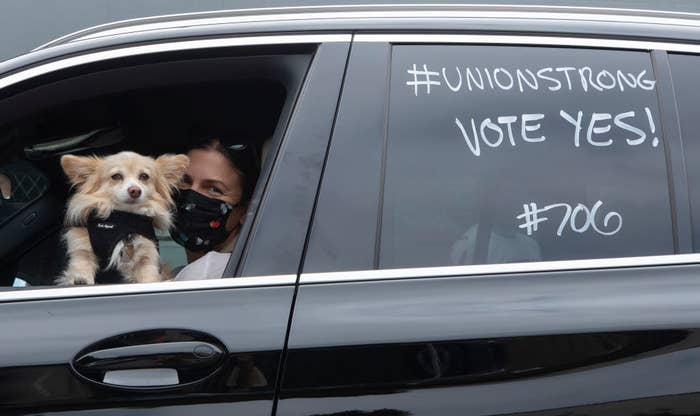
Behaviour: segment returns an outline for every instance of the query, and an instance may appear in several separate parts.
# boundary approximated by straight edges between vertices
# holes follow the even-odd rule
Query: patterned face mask
[[[174,241],[191,251],[198,252],[209,251],[226,240],[230,233],[226,231],[225,226],[234,206],[224,201],[206,196],[192,190],[180,190],[176,197],[176,210],[174,225],[170,232]]]

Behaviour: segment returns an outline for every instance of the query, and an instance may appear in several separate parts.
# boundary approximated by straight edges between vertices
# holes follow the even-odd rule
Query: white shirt
[[[221,278],[230,257],[231,253],[221,253],[214,251],[210,251],[205,255],[183,267],[177,274],[173,280],[175,281],[190,280],[216,279]]]

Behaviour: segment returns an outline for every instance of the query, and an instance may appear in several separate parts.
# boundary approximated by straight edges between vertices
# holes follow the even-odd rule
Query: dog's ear
[[[188,156],[181,154],[174,155],[172,154],[166,154],[159,156],[156,160],[156,164],[160,173],[169,186],[170,187],[176,187],[182,178],[189,164],[189,160]]]
[[[99,158],[90,156],[84,157],[72,155],[63,155],[60,160],[61,165],[71,184],[76,186],[86,182],[91,175],[95,174],[100,162]]]

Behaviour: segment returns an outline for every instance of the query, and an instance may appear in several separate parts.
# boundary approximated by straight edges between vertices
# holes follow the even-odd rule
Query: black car
[[[0,202],[0,415],[373,415],[691,415],[700,409],[700,254],[700,191],[700,136],[696,130],[700,112],[700,15],[630,10],[553,7],[415,5],[324,7],[202,13],[118,22],[73,33],[0,65],[0,176],[13,186]],[[61,238],[64,206],[71,191],[57,161],[62,154],[109,154],[127,149],[154,156],[186,147],[191,129],[201,125],[233,132],[264,152],[261,174],[236,245],[221,279],[64,287],[52,285],[67,261]],[[160,235],[160,256],[173,263],[183,260],[181,249],[166,235]]]

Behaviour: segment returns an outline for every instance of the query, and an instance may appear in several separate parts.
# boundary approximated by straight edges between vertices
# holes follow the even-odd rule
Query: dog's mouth
[[[117,205],[122,205],[130,207],[136,206],[141,204],[145,201],[141,198],[137,198],[135,199],[130,197],[128,198],[116,198],[116,201]]]

